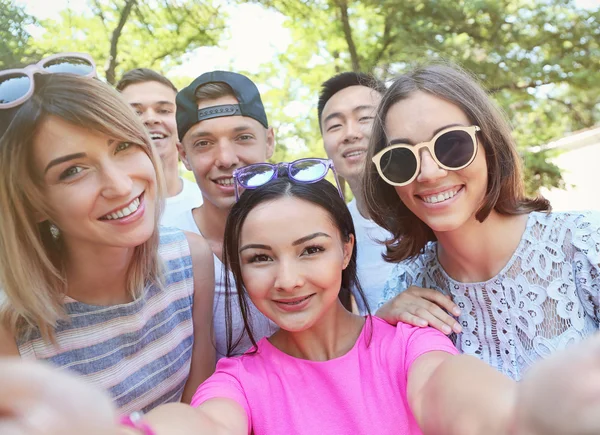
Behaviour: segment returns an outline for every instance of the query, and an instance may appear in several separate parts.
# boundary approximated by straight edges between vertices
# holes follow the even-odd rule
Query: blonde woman
[[[135,114],[111,87],[93,78],[95,66],[88,56],[77,54],[54,55],[22,70],[0,71],[0,281],[3,292],[0,310],[0,356],[18,356],[46,361],[79,374],[110,392],[120,413],[151,409],[162,403],[190,399],[198,384],[213,372],[215,359],[211,331],[214,280],[211,250],[203,238],[171,229],[157,229],[164,194],[160,163],[146,131]]]

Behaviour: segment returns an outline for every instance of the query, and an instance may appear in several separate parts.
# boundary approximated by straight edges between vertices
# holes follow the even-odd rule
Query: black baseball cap
[[[268,129],[268,121],[258,89],[254,83],[247,77],[237,73],[225,71],[214,71],[200,75],[192,83],[177,94],[176,101],[177,108],[176,117],[179,138],[181,141],[191,127],[200,121],[213,118],[227,116],[245,116],[255,119]],[[195,93],[200,86],[210,83],[220,83],[228,84],[232,89],[239,104],[229,104],[213,106],[198,109]]]

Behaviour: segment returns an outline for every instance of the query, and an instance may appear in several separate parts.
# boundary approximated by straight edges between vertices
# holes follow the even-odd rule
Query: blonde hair
[[[140,120],[114,89],[96,79],[66,74],[36,75],[34,95],[15,111],[4,112],[11,116],[8,127],[0,139],[0,282],[5,296],[0,301],[0,322],[18,339],[37,328],[46,340],[53,341],[56,323],[65,317],[63,301],[67,286],[60,241],[52,238],[49,221],[39,222],[40,217],[49,215],[51,208],[44,197],[42,180],[33,169],[33,141],[41,124],[49,116],[59,117],[71,124],[89,129],[119,140],[140,144],[149,157],[157,175],[157,187],[156,228],[162,210],[164,186],[161,165],[153,145]],[[157,228],[149,240],[135,248],[131,263],[128,268],[127,289],[135,299],[148,282],[160,283],[162,266],[158,256],[159,235]]]

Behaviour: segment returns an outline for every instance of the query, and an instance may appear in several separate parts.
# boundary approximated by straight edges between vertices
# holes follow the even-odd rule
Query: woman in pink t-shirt
[[[243,355],[219,360],[215,373],[199,387],[192,401],[193,408],[185,405],[166,405],[152,411],[145,420],[158,434],[320,434],[518,434],[557,433],[538,426],[547,417],[539,418],[551,404],[538,405],[537,398],[553,391],[562,391],[560,364],[544,371],[533,371],[533,379],[518,385],[476,358],[459,355],[447,337],[435,329],[414,327],[401,323],[394,327],[376,317],[361,317],[346,310],[339,298],[340,289],[355,287],[363,297],[356,279],[356,251],[352,219],[338,191],[324,177],[327,165],[320,172],[309,163],[292,162],[278,166],[265,164],[251,165],[235,172],[236,181],[247,189],[230,213],[225,231],[224,262],[233,273],[246,327],[255,347]],[[281,328],[273,336],[254,342],[247,315],[250,302]],[[564,398],[575,409],[590,410],[574,406],[582,391],[574,387]]]

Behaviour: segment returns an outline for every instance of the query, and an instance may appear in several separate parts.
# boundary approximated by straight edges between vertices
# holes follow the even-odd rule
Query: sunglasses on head
[[[29,99],[34,91],[35,84],[34,79],[34,75],[38,73],[46,74],[51,73],[68,73],[82,76],[95,77],[96,73],[95,71],[96,67],[94,61],[89,55],[81,53],[62,53],[47,57],[35,64],[27,66],[23,68],[0,71],[0,109],[7,109],[15,107],[23,103]]]
[[[266,184],[272,180],[278,178],[282,169],[286,170],[285,172],[288,177],[297,183],[306,184],[314,183],[324,179],[330,168],[333,172],[339,194],[343,199],[343,196],[332,161],[327,159],[315,158],[305,158],[290,162],[286,162],[274,164],[268,163],[263,163],[253,164],[234,170],[233,175],[235,187],[236,201],[239,200],[239,187],[246,189],[254,189]]]
[[[456,171],[464,168],[471,164],[477,155],[477,141],[476,134],[481,128],[477,126],[462,127],[458,126],[444,129],[437,133],[431,141],[419,143],[414,145],[392,141],[389,146],[378,152],[372,159],[381,178],[390,185],[397,186],[404,186],[412,183],[419,173],[421,163],[420,150],[426,147],[432,157],[439,166],[446,170]]]

